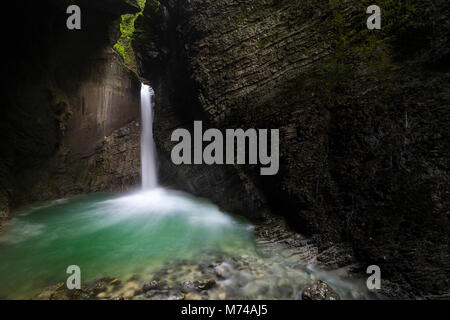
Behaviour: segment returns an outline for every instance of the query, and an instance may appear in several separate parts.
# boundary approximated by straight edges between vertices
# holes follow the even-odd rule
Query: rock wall
[[[173,145],[171,141],[171,135],[174,128],[185,128],[193,133],[193,121],[203,119],[193,110],[186,110],[180,114],[171,100],[169,99],[172,88],[169,81],[162,81],[160,86],[155,87],[155,96],[154,138],[156,143],[158,155],[158,171],[159,183],[167,187],[186,191],[199,197],[203,197],[211,200],[223,210],[232,214],[237,214],[256,221],[262,220],[268,211],[265,199],[259,190],[247,179],[240,178],[239,173],[233,166],[214,165],[210,166],[206,165],[174,165],[171,159],[171,152]],[[187,104],[192,106],[196,104]]]
[[[26,183],[20,187],[17,198],[19,202],[26,202],[49,199],[93,192],[122,191],[127,190],[140,184],[140,82],[123,65],[118,55],[110,48],[106,48],[104,54],[96,61],[92,63],[91,74],[78,85],[76,91],[68,98],[70,109],[70,116],[67,122],[67,128],[57,153],[48,160],[43,169],[37,173],[33,174],[27,170],[21,172],[19,178]]]
[[[226,212],[242,215],[255,221],[262,220],[268,212],[266,200],[258,188],[248,179],[239,177],[245,177],[245,172],[240,172],[232,166],[212,165],[187,165],[175,166],[171,160],[171,150],[174,145],[171,141],[171,134],[175,128],[186,128],[192,132],[194,120],[202,120],[206,131],[208,124],[208,120],[197,98],[197,89],[194,83],[190,81],[189,65],[184,54],[184,42],[178,40],[175,29],[179,27],[176,19],[170,18],[168,9],[160,5],[158,1],[150,0],[146,5],[143,15],[137,18],[133,45],[137,62],[136,70],[143,81],[151,85],[155,91],[154,137],[158,153],[158,171],[159,181],[162,185],[186,191],[197,196],[210,199]]]
[[[144,14],[138,17],[133,42],[139,76],[156,90],[155,138],[159,154],[159,170],[162,183],[209,198],[228,211],[256,219],[263,218],[268,211],[286,217],[293,228],[315,240],[323,253],[336,242],[351,247],[361,264],[381,266],[385,293],[406,297],[436,297],[448,294],[450,273],[448,203],[449,193],[449,138],[448,134],[450,86],[448,0],[378,1],[384,12],[382,31],[367,31],[365,10],[372,1],[336,0],[189,0],[148,0]],[[87,7],[82,30],[74,33],[65,29],[66,1],[26,1],[12,5],[6,12],[21,13],[13,32],[4,35],[7,58],[3,59],[7,84],[2,87],[4,103],[0,111],[0,221],[7,215],[10,208],[24,202],[88,192],[125,190],[139,183],[139,157],[138,82],[124,68],[113,52],[107,50],[118,36],[118,18],[122,13],[139,11],[134,1],[110,1],[104,6],[85,0],[79,2]],[[204,120],[204,128],[280,128],[280,170],[277,176],[261,177],[258,168],[251,166],[173,166],[170,160],[172,130],[179,127],[192,129],[193,120]]]
[[[66,26],[66,9],[71,1],[52,0],[41,2],[26,0],[19,3],[5,3],[4,10],[17,17],[13,27],[4,35],[5,56],[2,60],[2,69],[7,80],[1,89],[3,102],[0,111],[0,222],[8,217],[10,209],[26,201],[43,200],[82,192],[120,190],[139,183],[139,83],[136,77],[123,67],[120,58],[110,48],[119,34],[120,14],[137,12],[139,8],[135,0],[105,1],[101,7],[92,1],[78,0],[74,2],[82,7],[82,30],[69,31]]]
[[[283,216],[299,231],[316,239],[322,250],[337,242],[348,242],[363,265],[375,264],[381,267],[386,289],[390,281],[400,285],[400,289],[385,293],[400,296],[434,296],[448,294],[450,265],[448,260],[449,230],[447,199],[449,194],[448,158],[449,87],[449,24],[446,17],[450,9],[446,1],[435,1],[433,7],[425,1],[402,2],[382,1],[378,3],[383,9],[383,27],[381,31],[369,31],[366,27],[368,1],[248,0],[186,1],[167,0],[160,3],[149,1],[143,15],[137,22],[137,36],[134,42],[140,74],[157,89],[156,142],[162,158],[170,158],[170,135],[175,127],[191,127],[193,119],[202,119],[212,128],[280,128],[280,173],[272,177],[260,177],[255,167],[235,166],[235,174],[249,190],[258,190],[262,205]],[[176,179],[190,170],[193,181],[198,174],[204,181],[211,179],[216,170],[180,166],[171,168],[166,177],[176,184],[183,183]],[[230,189],[218,180],[218,185],[204,183],[193,192],[202,193],[206,189],[227,193]],[[252,203],[251,192],[240,194]]]

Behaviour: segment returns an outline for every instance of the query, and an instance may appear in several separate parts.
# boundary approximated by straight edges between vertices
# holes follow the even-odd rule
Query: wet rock
[[[170,294],[168,290],[151,290],[146,293],[145,296],[147,299],[156,300],[167,300]]]
[[[215,274],[220,278],[227,278],[230,276],[233,269],[231,265],[227,263],[221,263],[214,268]]]
[[[50,300],[51,297],[59,290],[65,286],[64,282],[61,282],[57,284],[46,288],[42,291],[36,295],[34,299],[41,300]]]
[[[65,288],[60,288],[62,289],[58,289],[55,293],[51,295],[50,300],[70,300],[70,291]]]
[[[196,287],[193,282],[189,281],[185,281],[182,285],[181,291],[185,293],[191,292],[195,292],[197,290]]]
[[[153,280],[149,282],[144,284],[142,288],[142,291],[145,292],[152,290],[155,290],[160,289],[160,282],[157,281],[157,280]]]
[[[112,281],[111,279],[110,285],[115,286],[120,286],[121,284],[121,280],[117,279],[113,279]]]
[[[95,283],[93,287],[84,286],[80,289],[69,290],[63,281],[53,286],[51,286],[45,289],[37,295],[36,295],[34,299],[41,300],[79,300],[102,299],[107,299],[111,296],[104,289],[102,280]],[[98,291],[101,286],[102,290]]]
[[[193,285],[198,289],[201,290],[208,290],[212,288],[216,283],[214,279],[202,279],[204,280],[200,280],[194,281]]]
[[[132,290],[128,290],[123,294],[123,298],[127,300],[131,299],[135,296],[136,292],[137,291]]]
[[[312,285],[304,289],[301,295],[301,299],[306,300],[340,300],[339,296],[329,285],[324,282],[319,280]]]
[[[134,281],[129,281],[124,284],[124,290],[129,290],[131,289],[137,291],[141,291],[140,286],[138,281],[132,280]]]
[[[108,287],[113,279],[106,277],[97,281],[94,285],[92,289],[91,289],[94,294],[97,294],[101,292],[107,291]]]
[[[184,300],[201,300],[203,299],[201,295],[197,293],[194,293],[190,292],[192,293],[187,293],[184,298],[186,299]]]
[[[102,292],[96,295],[97,299],[108,299],[110,297],[106,292]]]
[[[70,290],[68,289],[64,286],[59,289],[53,294],[51,295],[50,300],[86,300],[95,299],[95,297],[91,291],[84,289],[80,289]]]
[[[182,300],[184,299],[184,295],[180,293],[176,293],[171,295],[170,295],[167,300]]]
[[[89,300],[94,299],[94,295],[90,292],[86,290],[73,290],[70,299],[73,300]],[[109,298],[109,295],[108,295],[104,298],[107,299]]]

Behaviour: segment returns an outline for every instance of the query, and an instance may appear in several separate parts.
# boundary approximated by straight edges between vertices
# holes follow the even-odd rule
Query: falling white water
[[[153,121],[153,102],[154,92],[152,88],[142,83],[141,90],[141,119],[142,124],[141,143],[141,169],[142,189],[151,189],[157,186],[156,157],[156,151],[154,142],[152,125]]]

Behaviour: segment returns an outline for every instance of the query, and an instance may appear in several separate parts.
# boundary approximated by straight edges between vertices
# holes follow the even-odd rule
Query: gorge
[[[292,299],[319,280],[326,282],[342,298],[449,298],[449,212],[448,137],[450,87],[448,1],[379,1],[383,16],[382,30],[366,30],[368,1],[260,0],[165,0],[43,1],[24,1],[29,10],[8,1],[5,11],[22,15],[5,35],[4,77],[9,80],[2,88],[0,163],[0,272],[0,296],[16,298],[119,298],[257,298]],[[171,159],[173,130],[184,129],[194,135],[194,121],[202,121],[204,129],[279,128],[279,169],[276,175],[262,176],[257,165],[175,165]],[[68,293],[59,284],[72,256],[78,259],[88,287],[76,293]],[[377,264],[382,270],[382,289],[374,294],[365,289],[366,267]],[[66,30],[66,7],[73,2],[80,6],[83,18],[81,30]],[[143,121],[153,115],[140,111],[141,99],[154,106],[153,128]],[[37,274],[25,269],[9,280],[7,270],[21,270],[24,258]],[[152,132],[155,150],[146,155],[144,146],[152,147],[148,132]],[[36,257],[36,248],[50,254]],[[156,170],[158,177],[140,173]]]
[[[297,253],[273,242],[268,253],[267,244],[260,244],[257,249],[252,233],[253,227],[247,222],[222,213],[215,205],[184,193],[162,188],[157,184],[156,157],[152,135],[153,91],[149,86],[141,84],[141,121],[142,125],[141,146],[141,172],[142,190],[127,194],[95,194],[55,200],[24,207],[14,212],[12,220],[6,224],[4,233],[0,239],[0,261],[9,261],[0,265],[0,297],[7,299],[111,299],[238,299],[242,297],[249,299],[291,299],[320,273],[310,268],[306,261],[298,260]],[[367,298],[371,296],[358,281],[342,280],[336,273],[323,273],[320,277],[330,282],[343,298]],[[68,263],[81,268],[83,287],[72,290],[66,289],[62,281]],[[196,267],[207,264],[206,268]]]

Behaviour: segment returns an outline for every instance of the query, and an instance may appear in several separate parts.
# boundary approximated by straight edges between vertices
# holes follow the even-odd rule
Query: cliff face
[[[38,2],[25,0],[19,4],[7,3],[4,8],[5,12],[18,17],[13,28],[6,33],[4,39],[6,56],[2,61],[6,82],[2,89],[2,103],[0,119],[1,136],[0,143],[0,222],[7,217],[11,208],[26,201],[43,200],[81,192],[119,190],[138,183],[139,163],[139,81],[123,67],[119,57],[110,48],[119,34],[118,25],[121,14],[140,10],[135,0],[107,1],[105,6],[82,0],[76,1],[82,9],[82,30],[70,31],[66,28],[66,8],[72,1],[52,1]]]
[[[191,127],[193,119],[204,120],[206,126],[221,128],[280,128],[280,173],[272,177],[260,177],[256,168],[245,166],[229,167],[226,181],[237,179],[241,181],[230,185],[225,182],[209,183],[217,171],[199,166],[172,167],[161,174],[175,185],[186,179],[204,181],[190,187],[190,191],[199,194],[229,195],[235,184],[248,186],[234,201],[250,200],[254,190],[260,190],[256,209],[266,208],[287,218],[298,231],[314,237],[324,250],[337,241],[350,243],[361,263],[380,265],[386,285],[391,280],[413,295],[439,295],[448,292],[449,262],[447,258],[449,228],[447,200],[449,193],[448,159],[449,87],[449,43],[448,2],[435,0],[433,7],[420,0],[397,4],[391,1],[377,3],[383,8],[383,27],[381,31],[369,31],[366,27],[368,1],[249,1],[219,0],[214,2],[199,0],[183,1],[167,0],[160,3],[149,1],[143,15],[136,23],[138,31],[133,45],[137,56],[139,73],[155,87],[157,99],[155,133],[162,162],[169,163],[171,147],[170,136],[175,127]]]
[[[110,48],[106,48],[104,53],[91,63],[91,69],[85,79],[77,85],[77,89],[68,97],[68,105],[70,109],[70,116],[66,123],[67,127],[57,152],[47,161],[43,163],[43,169],[33,173],[28,170],[20,172],[18,181],[23,181],[18,187],[19,191],[16,198],[19,203],[49,199],[85,193],[107,191],[123,191],[140,184],[140,84],[137,80],[122,64],[117,54]]]
[[[378,1],[383,10],[382,31],[368,31],[365,26],[368,1],[282,0],[189,0],[148,0],[144,12],[137,17],[132,45],[136,55],[134,70],[156,90],[154,134],[159,154],[160,182],[211,199],[224,209],[257,220],[269,211],[285,217],[296,230],[314,239],[324,251],[337,242],[352,246],[356,256],[363,265],[381,266],[384,288],[395,288],[389,282],[400,284],[398,291],[384,291],[393,295],[428,296],[448,294],[450,265],[448,257],[449,139],[448,134],[450,89],[448,1]],[[134,1],[105,1],[105,6],[86,0],[77,1],[88,9],[83,14],[83,30],[74,32],[65,28],[67,2],[54,0],[43,3],[29,0],[14,32],[5,35],[4,42],[12,45],[6,50],[4,100],[0,113],[0,221],[6,217],[11,207],[20,203],[87,192],[124,190],[139,183],[139,84],[110,49],[118,36],[119,16],[126,12],[136,13],[139,9]],[[277,176],[261,177],[258,168],[251,166],[174,166],[170,159],[172,131],[181,126],[192,131],[193,120],[203,120],[205,128],[280,128],[280,170]],[[14,13],[23,11],[22,2],[5,11]]]
[[[179,26],[177,17],[178,11],[169,12],[169,8],[162,6],[158,1],[148,0],[143,15],[138,17],[135,23],[136,29],[132,43],[136,57],[136,71],[144,82],[148,82],[155,91],[154,137],[158,153],[158,175],[161,184],[189,192],[197,196],[208,198],[217,204],[225,211],[256,220],[261,220],[268,211],[266,201],[256,186],[246,177],[246,173],[231,166],[215,165],[187,165],[175,166],[171,160],[171,150],[174,145],[171,141],[171,134],[175,128],[185,128],[192,131],[194,120],[203,120],[206,131],[209,120],[198,101],[196,84],[190,81],[190,67],[185,56],[184,41],[180,41],[176,30]],[[178,7],[178,2],[172,4]]]

